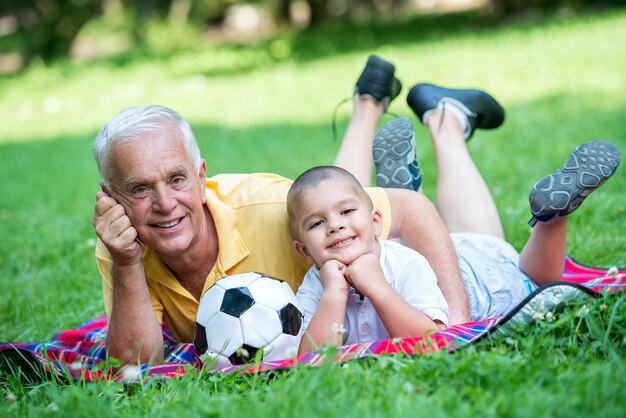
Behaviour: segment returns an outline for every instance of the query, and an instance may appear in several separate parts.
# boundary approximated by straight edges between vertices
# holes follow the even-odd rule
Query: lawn
[[[37,66],[21,74],[0,78],[0,231],[1,341],[39,341],[103,313],[100,283],[93,256],[95,234],[90,223],[99,179],[90,149],[97,130],[115,113],[127,105],[157,103],[179,110],[193,126],[210,173],[269,171],[292,177],[312,165],[330,163],[340,143],[332,141],[330,120],[335,104],[349,95],[368,54],[374,52],[394,62],[405,88],[421,80],[459,87],[482,87],[498,98],[507,110],[506,122],[499,130],[476,133],[468,147],[494,194],[509,241],[520,250],[529,234],[527,195],[536,180],[559,167],[577,144],[596,138],[609,139],[626,154],[626,10],[590,14],[574,14],[513,20],[499,24],[472,16],[413,18],[394,23],[336,28],[284,37],[246,47],[206,46],[150,57],[133,55],[81,65],[60,63],[50,68]],[[413,413],[425,416],[622,416],[626,403],[626,296],[612,295],[569,309],[553,323],[542,322],[519,331],[514,337],[487,342],[452,354],[441,353],[425,357],[390,357],[312,369],[300,368],[275,375],[244,376],[192,373],[181,379],[132,387],[110,383],[93,384],[48,382],[27,386],[0,375],[0,416],[37,416],[54,412],[59,416],[244,416],[375,416]],[[626,171],[624,166],[571,217],[567,252],[583,263],[605,266],[626,266]],[[424,175],[426,195],[434,196],[436,177],[432,148],[425,131],[400,97],[390,106],[390,113],[410,116],[416,125],[418,154]],[[346,127],[350,104],[341,107],[338,119],[340,131]]]

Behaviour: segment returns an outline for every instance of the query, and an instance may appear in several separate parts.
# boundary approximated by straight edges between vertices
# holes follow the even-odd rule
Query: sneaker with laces
[[[482,90],[474,89],[454,89],[441,87],[433,84],[421,83],[412,87],[407,96],[407,102],[409,106],[424,124],[424,114],[439,107],[443,107],[447,104],[453,105],[466,115],[469,123],[469,130],[466,134],[466,140],[470,139],[475,129],[493,129],[499,127],[504,121],[504,110],[500,104],[490,95]]]
[[[415,143],[413,127],[409,119],[405,117],[401,117],[392,120],[383,126],[374,138],[373,147],[373,157],[376,168],[376,186],[387,188],[403,188],[418,191],[422,183],[422,178],[416,156]]]
[[[532,227],[538,222],[550,222],[562,217],[566,216],[576,210],[587,196],[600,186],[615,173],[622,156],[613,144],[605,140],[594,140],[578,146],[560,169],[538,181],[532,189],[529,195],[530,206],[532,217],[528,224]]]
[[[395,66],[375,55],[370,55],[365,66],[356,83],[354,93],[360,95],[370,97],[379,102],[383,103],[386,110],[390,103],[398,96],[401,91],[402,87],[400,80],[395,77]]]

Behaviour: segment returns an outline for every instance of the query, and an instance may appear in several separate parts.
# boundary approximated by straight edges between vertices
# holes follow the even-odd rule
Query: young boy
[[[300,345],[300,354],[329,344],[334,345],[350,344],[396,337],[418,336],[447,327],[448,320],[448,306],[438,286],[435,275],[425,258],[415,251],[391,241],[380,241],[382,213],[373,207],[371,199],[357,179],[348,172],[338,167],[322,166],[310,169],[299,176],[290,188],[287,199],[287,206],[295,251],[313,265],[306,275],[297,293],[304,315],[305,334]]]

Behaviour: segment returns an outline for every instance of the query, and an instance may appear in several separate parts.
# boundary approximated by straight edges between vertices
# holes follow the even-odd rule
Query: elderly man
[[[94,152],[102,180],[93,217],[93,224],[99,238],[96,255],[103,282],[103,295],[109,322],[107,338],[107,353],[127,363],[160,362],[163,358],[162,324],[164,320],[179,341],[192,341],[195,317],[201,294],[223,276],[252,271],[259,271],[287,281],[295,291],[309,266],[292,250],[285,201],[291,180],[272,174],[219,175],[206,179],[207,168],[188,123],[176,112],[160,106],[145,106],[125,109],[110,120],[99,132],[94,145]],[[369,188],[368,192],[384,216],[383,238],[400,238],[427,258],[435,271],[441,288],[450,306],[450,323],[457,323],[469,320],[467,301],[458,268],[458,262],[447,230],[433,205],[421,194],[401,189]],[[364,93],[368,86],[362,79],[368,70],[367,66],[360,79],[361,91],[357,91],[352,120],[344,139],[344,145],[363,135],[372,137],[387,101]],[[343,146],[337,157],[336,164],[353,158],[350,148]]]

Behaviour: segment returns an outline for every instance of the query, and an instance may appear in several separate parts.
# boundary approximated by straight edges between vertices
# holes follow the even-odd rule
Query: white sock
[[[455,99],[444,97],[439,102],[436,108],[427,111],[423,114],[422,121],[426,126],[429,116],[436,110],[444,110],[450,112],[455,115],[460,123],[464,133],[464,138],[467,139],[471,133],[471,126],[467,117],[476,115],[467,108],[467,107],[457,100]]]

